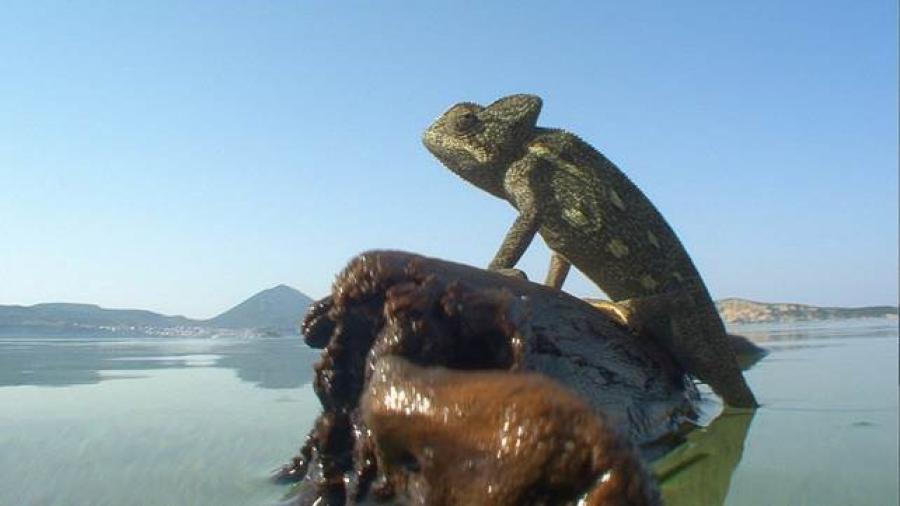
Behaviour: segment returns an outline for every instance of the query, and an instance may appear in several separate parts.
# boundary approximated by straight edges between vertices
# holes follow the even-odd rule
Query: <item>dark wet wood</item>
[[[294,504],[311,504],[314,499],[324,499],[326,504],[353,503],[367,497],[391,497],[395,490],[380,470],[371,431],[360,415],[359,402],[381,357],[395,354],[417,365],[464,370],[534,371],[558,382],[602,416],[608,426],[635,444],[647,443],[675,430],[692,416],[697,391],[668,354],[652,341],[629,330],[586,302],[552,288],[473,267],[401,252],[377,251],[357,256],[337,277],[331,295],[312,307],[303,326],[308,345],[325,348],[317,366],[314,389],[324,407],[300,455],[282,471],[281,478],[302,480]]]

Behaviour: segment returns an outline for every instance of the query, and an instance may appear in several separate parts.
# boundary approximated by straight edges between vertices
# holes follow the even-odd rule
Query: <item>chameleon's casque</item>
[[[520,212],[489,267],[493,269],[512,269],[538,232],[554,252],[546,284],[560,288],[571,264],[575,266],[612,298],[630,325],[650,331],[681,363],[684,368],[711,386],[730,406],[753,407],[757,404],[737,365],[722,322],[702,280],[685,248],[655,206],[612,162],[574,134],[561,130],[535,126],[542,106],[541,98],[531,95],[510,95],[485,107],[464,101],[451,107],[424,132],[423,143],[449,169],[476,186],[511,203]]]

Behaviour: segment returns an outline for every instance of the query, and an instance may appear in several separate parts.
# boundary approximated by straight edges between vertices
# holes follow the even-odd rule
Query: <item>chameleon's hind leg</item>
[[[721,320],[714,307],[697,301],[697,297],[705,296],[687,289],[683,289],[650,296],[624,300],[616,303],[627,310],[629,327],[651,334],[674,355],[683,368],[707,384],[732,407],[755,408],[757,403],[738,366],[734,348],[734,338],[729,337]]]
[[[632,328],[630,323],[631,315],[629,310],[625,307],[612,301],[600,300],[590,301],[590,304],[603,313],[613,321],[625,328]]]
[[[667,320],[670,316],[690,311],[695,304],[690,294],[682,290],[667,292],[641,297],[620,300],[615,303],[627,313],[629,325],[637,329],[645,329],[657,326]]]
[[[590,302],[593,306],[604,313],[613,320],[624,326],[639,332],[667,330],[669,323],[669,316],[684,309],[689,302],[682,292],[668,292],[665,293],[616,301],[596,301]]]
[[[546,285],[556,289],[561,289],[564,282],[571,267],[571,263],[561,255],[555,252],[552,252],[549,268],[545,282]]]

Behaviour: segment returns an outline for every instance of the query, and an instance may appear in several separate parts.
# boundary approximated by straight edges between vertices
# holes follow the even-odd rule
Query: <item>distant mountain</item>
[[[128,309],[108,309],[88,304],[60,303],[47,303],[30,306],[0,305],[0,335],[71,335],[105,333],[139,335],[186,336],[206,336],[220,333],[224,329],[236,334],[253,334],[261,331],[278,333],[295,332],[312,299],[287,285],[279,285],[273,288],[260,292],[220,315],[208,320],[195,320],[180,316],[168,316],[149,311]]]
[[[272,288],[259,292],[231,309],[205,322],[209,326],[224,328],[249,328],[283,330],[297,329],[300,321],[313,300],[297,290],[286,285],[282,284]]]
[[[737,298],[727,298],[716,302],[717,309],[725,322],[732,323],[781,322],[867,318],[897,318],[899,309],[895,306],[875,306],[851,308],[839,307],[821,307],[792,303],[765,303]]]

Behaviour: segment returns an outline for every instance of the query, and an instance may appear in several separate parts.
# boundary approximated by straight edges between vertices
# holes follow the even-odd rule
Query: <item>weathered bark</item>
[[[383,479],[372,433],[360,414],[360,400],[381,357],[396,354],[419,366],[438,366],[459,370],[535,371],[564,385],[604,419],[604,424],[640,446],[676,429],[692,416],[697,392],[676,363],[653,341],[636,334],[583,301],[555,289],[467,266],[400,252],[376,251],[357,256],[337,278],[330,296],[312,307],[302,327],[308,345],[325,349],[316,369],[315,390],[324,408],[298,457],[282,471],[282,478],[304,480],[294,503],[306,505],[319,498],[326,504],[354,503],[366,497],[389,497],[394,493],[389,480]]]

